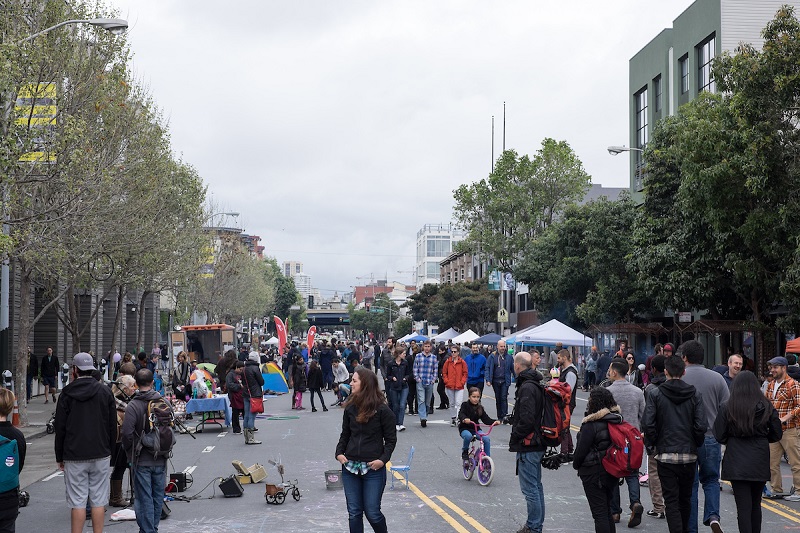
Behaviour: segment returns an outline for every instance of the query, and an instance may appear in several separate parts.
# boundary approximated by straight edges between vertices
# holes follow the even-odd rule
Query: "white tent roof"
[[[449,328],[449,329],[442,333],[441,333],[430,340],[437,342],[442,341],[446,341],[454,338],[458,336],[460,333],[453,328]]]
[[[541,325],[534,325],[523,329],[504,337],[500,339],[512,344],[517,341],[518,336],[521,334],[532,331],[534,329],[539,327]]]
[[[529,331],[517,334],[516,342],[529,343],[551,346],[561,341],[565,346],[589,346],[593,343],[590,338],[558,321],[553,319]]]
[[[396,340],[396,342],[405,342],[405,340],[412,337],[416,335],[416,333],[412,331],[412,332]]]
[[[463,343],[470,342],[480,337],[481,336],[477,334],[470,329],[453,338],[452,341],[454,343]]]
[[[265,344],[274,345],[272,344],[276,345],[279,344],[280,341],[274,336],[273,336],[265,342],[267,343]]]

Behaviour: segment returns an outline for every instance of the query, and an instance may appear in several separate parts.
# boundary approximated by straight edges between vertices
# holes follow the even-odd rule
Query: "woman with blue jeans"
[[[246,444],[261,444],[261,441],[256,440],[254,435],[255,421],[256,414],[251,411],[251,398],[263,398],[263,389],[264,381],[260,367],[260,356],[258,352],[250,352],[243,371],[243,378],[244,386],[242,390],[242,395],[244,408],[242,430]]]
[[[406,359],[406,352],[404,346],[397,346],[394,350],[394,359],[386,366],[387,374],[388,396],[390,406],[395,416],[395,421],[396,431],[402,431],[407,428],[403,425],[406,405],[409,392],[409,387],[408,383],[411,373],[411,369]]]
[[[363,367],[357,367],[351,382],[351,394],[345,405],[341,435],[335,451],[336,458],[342,465],[342,478],[349,518],[349,529],[351,533],[360,533],[364,531],[363,519],[365,515],[375,533],[387,532],[387,522],[381,511],[381,501],[385,486],[387,473],[385,465],[390,459],[396,444],[395,415],[386,404],[375,373]]]
[[[462,459],[467,459],[469,446],[473,438],[476,434],[476,430],[474,424],[482,423],[488,425],[499,425],[501,422],[490,417],[486,412],[480,402],[481,396],[481,390],[477,387],[469,387],[468,392],[469,396],[467,401],[463,402],[459,410],[458,417],[459,424],[458,429],[463,441],[462,450]],[[484,452],[487,456],[490,456],[490,439],[488,435],[480,437],[483,442]]]

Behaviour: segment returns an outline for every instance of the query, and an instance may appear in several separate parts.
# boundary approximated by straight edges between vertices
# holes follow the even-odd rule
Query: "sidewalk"
[[[46,424],[50,419],[55,409],[55,405],[51,400],[48,404],[44,404],[45,395],[41,395],[36,397],[32,397],[31,402],[27,405],[28,417],[28,425],[24,427],[18,427],[28,441],[38,438],[46,434]]]

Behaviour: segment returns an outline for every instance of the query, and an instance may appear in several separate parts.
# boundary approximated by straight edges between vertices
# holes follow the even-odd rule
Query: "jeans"
[[[435,384],[434,383],[424,384],[421,382],[417,382],[416,386],[416,390],[418,409],[419,416],[421,420],[427,419],[427,411],[431,401]]]
[[[317,388],[312,388],[314,389],[310,389],[310,400],[312,409],[315,409],[314,395],[316,394],[319,398],[323,408],[326,408],[324,399],[323,398],[321,393],[321,389]]]
[[[408,386],[398,390],[389,388],[389,405],[395,415],[396,421],[396,425],[403,425],[406,402],[409,390]]]
[[[462,451],[467,451],[471,442],[473,437],[473,433],[468,430],[462,430],[461,435],[463,442]],[[484,451],[485,455],[490,456],[490,440],[489,436],[484,436],[480,438],[483,440]]]
[[[381,500],[386,484],[387,474],[385,466],[378,470],[370,470],[363,476],[351,473],[343,465],[342,470],[342,479],[349,519],[349,532],[354,533],[360,533],[364,532],[363,517],[365,515],[374,532],[387,532],[386,520],[381,511]]]
[[[165,480],[166,466],[136,466],[134,470],[134,509],[136,516],[136,520],[142,533],[155,533],[158,529],[165,490]]]
[[[243,417],[243,422],[242,426],[246,429],[253,429],[255,426],[255,422],[256,414],[251,412],[250,403],[250,397],[246,397],[242,399],[244,404]]]
[[[601,470],[592,474],[580,476],[594,522],[596,533],[610,533],[615,531],[615,525],[612,519],[612,494],[618,491],[617,477],[616,479],[603,470]]]
[[[26,402],[30,402],[32,394],[32,388],[33,376],[26,376]]]
[[[633,475],[624,478],[628,488],[630,507],[635,503],[640,503],[640,487],[638,477],[638,475]],[[622,514],[621,502],[619,486],[618,484],[612,494],[611,507],[611,514]]]
[[[541,481],[541,462],[545,451],[538,451],[536,452],[517,452],[517,460],[518,474],[521,491],[526,499],[527,507],[527,515],[526,524],[529,529],[536,533],[541,533],[543,525],[545,513],[545,502],[542,482]]]
[[[696,474],[697,467],[695,462],[684,464],[674,464],[657,462],[658,474],[661,482],[665,506],[666,519],[670,533],[684,533],[688,531],[691,509],[691,499],[693,478]]]
[[[765,485],[763,482],[743,481],[732,480],[731,483],[734,495],[737,511],[738,526],[740,533],[761,533],[762,512],[761,507],[762,491]]]
[[[498,383],[493,381],[492,386],[495,395],[497,419],[502,421],[508,413],[508,385],[506,382]]]
[[[446,409],[450,407],[449,406],[448,399],[445,390],[445,386],[443,380],[440,375],[439,380],[437,387],[437,392],[439,396],[440,403],[439,404],[442,409]]]
[[[468,392],[470,388],[474,387],[479,389],[481,397],[483,396],[483,391],[485,383],[484,381],[479,381],[481,382],[474,383],[470,383],[468,382],[466,386]]]
[[[703,445],[697,448],[697,471],[692,487],[691,510],[688,532],[697,533],[698,529],[698,494],[699,484],[702,483],[704,495],[704,503],[703,524],[708,526],[713,518],[719,520],[720,514],[720,489],[719,484],[721,460],[721,444],[713,437],[706,436]]]
[[[456,390],[445,388],[448,399],[451,414],[451,418],[457,418],[459,410],[463,401],[464,393],[464,389]]]

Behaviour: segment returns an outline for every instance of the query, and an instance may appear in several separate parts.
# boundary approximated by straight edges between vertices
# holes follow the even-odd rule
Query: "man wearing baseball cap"
[[[800,454],[797,449],[800,444],[800,384],[789,376],[787,372],[788,361],[785,357],[779,356],[768,361],[769,370],[773,379],[769,384],[766,391],[766,395],[777,411],[782,424],[783,436],[779,442],[770,443],[770,461],[772,498],[781,498],[790,501],[800,501]],[[792,471],[793,487],[790,493],[783,494],[783,487],[780,463],[785,451]]]
[[[71,383],[65,386],[57,402],[55,420],[55,453],[58,466],[64,473],[67,503],[71,509],[71,533],[81,533],[86,517],[87,501],[91,509],[92,526],[94,533],[102,533],[104,518],[104,511],[109,499],[111,465],[110,459],[116,439],[117,425],[115,400],[109,388],[92,377],[96,369],[90,354],[83,352],[75,355],[72,362]]]

